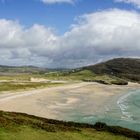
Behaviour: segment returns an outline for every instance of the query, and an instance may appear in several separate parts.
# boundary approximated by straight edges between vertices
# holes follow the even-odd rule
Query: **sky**
[[[0,65],[9,65],[13,66],[30,65],[52,68],[72,68],[85,66],[108,60],[109,59],[120,57],[133,57],[140,58],[140,0],[0,0]]]

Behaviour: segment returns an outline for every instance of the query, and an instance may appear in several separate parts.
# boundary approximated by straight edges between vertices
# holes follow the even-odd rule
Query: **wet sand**
[[[93,115],[97,114],[102,111],[105,111],[107,106],[112,102],[113,102],[118,98],[124,94],[129,90],[134,90],[132,89],[140,88],[140,84],[130,83],[126,86],[109,85],[105,85],[96,83],[80,82],[82,83],[77,83],[69,84],[57,87],[53,87],[41,89],[32,90],[28,91],[13,93],[7,93],[0,95],[0,110],[26,113],[38,116],[43,117],[62,120],[66,118],[70,118],[77,114],[84,115],[88,115],[92,114]]]

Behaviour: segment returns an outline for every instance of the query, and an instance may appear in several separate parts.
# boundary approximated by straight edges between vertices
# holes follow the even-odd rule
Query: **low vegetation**
[[[59,79],[64,80],[81,80],[85,78],[91,78],[95,76],[94,73],[88,70],[76,71],[78,70],[68,70],[70,71],[60,72],[56,72],[58,71],[51,73],[53,72],[47,73],[45,74],[46,78],[50,79],[61,80]]]
[[[1,82],[8,81],[20,81],[18,82],[23,81],[30,81],[30,78],[34,75],[30,74],[10,74],[4,73],[0,75],[0,80]]]
[[[72,122],[67,122],[52,120],[37,117],[25,114],[9,112],[6,112],[0,111],[0,139],[3,140],[54,140],[103,140],[124,140],[139,139],[140,137],[140,133],[126,129],[120,127],[106,126],[108,125],[102,123],[98,123],[94,125],[76,123]]]
[[[38,88],[45,87],[49,87],[53,86],[62,85],[62,83],[51,83],[47,82],[49,83],[41,82],[20,82],[22,83],[18,82],[1,82],[0,85],[0,92],[5,91],[13,91],[24,90]]]
[[[87,82],[99,82],[97,83],[112,85],[110,84],[123,85],[127,85],[128,83],[127,81],[122,79],[115,76],[107,75],[108,74],[100,75],[94,73],[90,70],[75,69],[77,70],[72,70],[65,72],[56,72],[58,71],[51,73],[51,72],[46,74],[45,77],[49,79],[62,80],[62,79],[65,80],[79,80]]]
[[[120,80],[111,81],[111,84],[120,85],[128,85],[128,82],[125,80],[120,79]]]

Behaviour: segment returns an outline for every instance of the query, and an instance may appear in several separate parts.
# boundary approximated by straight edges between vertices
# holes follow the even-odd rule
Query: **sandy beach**
[[[124,94],[131,89],[131,90],[139,88],[140,90],[140,85],[135,83],[129,83],[129,85],[125,86],[109,85],[105,85],[96,83],[80,82],[82,83],[77,83],[69,84],[57,87],[53,87],[41,89],[32,90],[28,91],[12,93],[8,93],[2,94],[0,96],[0,110],[8,111],[21,112],[43,117],[54,119],[58,119],[61,120],[65,118],[65,116],[70,117],[71,117],[76,114],[74,113],[79,113],[82,115],[91,114],[93,115],[98,113],[106,109],[106,106]]]

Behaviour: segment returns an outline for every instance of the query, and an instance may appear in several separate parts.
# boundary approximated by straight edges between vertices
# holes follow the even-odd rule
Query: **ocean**
[[[72,117],[65,119],[67,120],[74,121],[78,122],[87,123],[93,124],[99,121],[100,122],[104,122],[108,124],[109,125],[115,125],[120,126],[138,131],[140,131],[140,90],[132,90],[117,99],[115,102],[115,100],[111,103],[110,103],[105,107],[105,111],[103,111],[99,113],[93,115],[91,114],[85,113],[87,114],[83,114],[79,111],[77,111],[70,116]],[[92,105],[91,108],[92,110]]]

